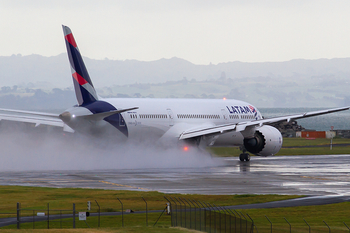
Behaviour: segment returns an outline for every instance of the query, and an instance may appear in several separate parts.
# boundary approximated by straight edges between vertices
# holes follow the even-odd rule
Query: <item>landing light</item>
[[[226,100],[226,97],[224,97],[223,100]]]
[[[184,147],[184,151],[188,151],[189,148],[186,146]]]

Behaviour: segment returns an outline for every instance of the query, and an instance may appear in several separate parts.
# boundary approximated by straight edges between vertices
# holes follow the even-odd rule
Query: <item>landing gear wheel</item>
[[[243,161],[245,160],[244,155],[245,154],[240,154],[239,157],[240,161],[244,162]]]
[[[243,153],[239,155],[240,162],[241,160],[242,162],[245,161],[250,161],[250,155],[247,153]]]

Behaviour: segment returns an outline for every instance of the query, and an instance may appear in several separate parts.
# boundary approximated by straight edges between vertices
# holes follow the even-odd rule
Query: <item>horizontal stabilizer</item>
[[[85,119],[97,121],[102,120],[107,117],[124,112],[134,110],[140,108],[138,107],[134,107],[132,108],[116,110],[106,112],[98,113],[89,115],[75,116],[78,118],[85,118]]]

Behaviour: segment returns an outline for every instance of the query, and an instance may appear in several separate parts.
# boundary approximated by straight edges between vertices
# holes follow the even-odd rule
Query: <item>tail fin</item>
[[[79,105],[85,105],[98,100],[98,98],[95,90],[84,63],[81,55],[74,38],[72,33],[69,27],[62,25],[64,33],[66,43],[67,51],[71,67],[72,74],[75,91],[77,100]]]

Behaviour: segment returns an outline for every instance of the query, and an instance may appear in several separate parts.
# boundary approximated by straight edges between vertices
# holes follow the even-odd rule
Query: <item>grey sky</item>
[[[275,0],[178,0],[174,1],[146,0],[106,0],[102,1],[88,0],[49,0],[0,0],[0,31],[0,57],[19,53],[23,55],[36,54],[51,56],[65,52],[61,23],[71,28],[83,55],[91,58],[100,59],[108,58],[116,60],[133,59],[148,61],[163,58],[180,57],[196,64],[203,64],[236,61],[254,62],[271,61],[282,61],[299,58],[310,59],[344,57],[350,57],[350,0],[311,0],[307,1],[295,0],[291,1]]]

